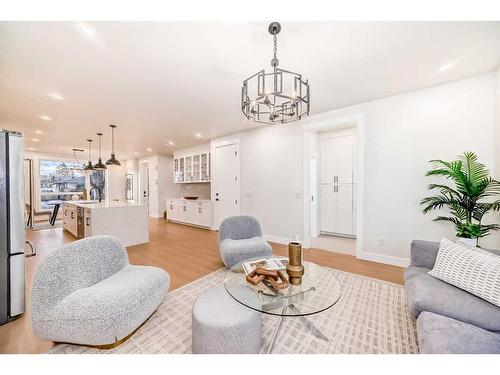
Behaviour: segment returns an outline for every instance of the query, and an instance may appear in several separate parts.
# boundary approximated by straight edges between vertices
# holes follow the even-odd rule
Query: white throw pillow
[[[442,238],[434,268],[428,274],[457,287],[477,296],[495,305],[500,307],[500,256],[491,253],[478,248],[471,248],[451,241],[445,238]]]

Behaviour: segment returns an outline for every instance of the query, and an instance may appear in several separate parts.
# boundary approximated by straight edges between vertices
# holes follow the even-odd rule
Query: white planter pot
[[[477,247],[477,238],[464,238],[458,237],[458,238],[457,242],[466,245],[464,246],[473,247]]]

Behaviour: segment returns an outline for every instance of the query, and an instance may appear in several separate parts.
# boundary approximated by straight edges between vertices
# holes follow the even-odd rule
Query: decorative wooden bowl
[[[184,196],[183,198],[187,200],[196,200],[200,197],[196,196]]]

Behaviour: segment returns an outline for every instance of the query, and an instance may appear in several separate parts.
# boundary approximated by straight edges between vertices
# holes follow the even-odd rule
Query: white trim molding
[[[325,113],[309,117],[307,122],[302,125],[304,133],[304,234],[304,248],[311,248],[310,221],[309,217],[310,207],[309,199],[310,195],[309,182],[310,176],[308,160],[309,160],[311,151],[308,146],[307,135],[310,132],[315,132],[327,130],[334,130],[342,128],[345,124],[352,124],[352,127],[356,129],[357,143],[357,174],[356,195],[357,199],[356,206],[356,257],[363,260],[367,253],[363,252],[364,218],[364,158],[365,138],[364,140],[365,128],[364,113],[358,113],[353,115],[333,117],[331,113]],[[386,263],[384,260],[374,260],[382,262]],[[386,262],[392,264],[391,262]]]
[[[381,263],[388,264],[401,267],[407,267],[409,264],[409,259],[402,258],[385,255],[377,253],[368,252],[362,251],[364,250],[357,249],[356,256],[358,259],[375,262]]]
[[[262,235],[263,239],[267,241],[285,245],[287,245],[294,240],[291,239],[282,237],[281,237],[269,235]]]

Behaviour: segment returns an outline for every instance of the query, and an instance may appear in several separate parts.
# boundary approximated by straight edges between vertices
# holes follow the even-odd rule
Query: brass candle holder
[[[286,269],[286,271],[289,277],[289,283],[296,286],[301,284],[302,280],[302,276],[304,275],[304,268],[302,264],[302,247],[300,243],[296,242],[292,242],[288,244],[289,254],[289,260]]]

